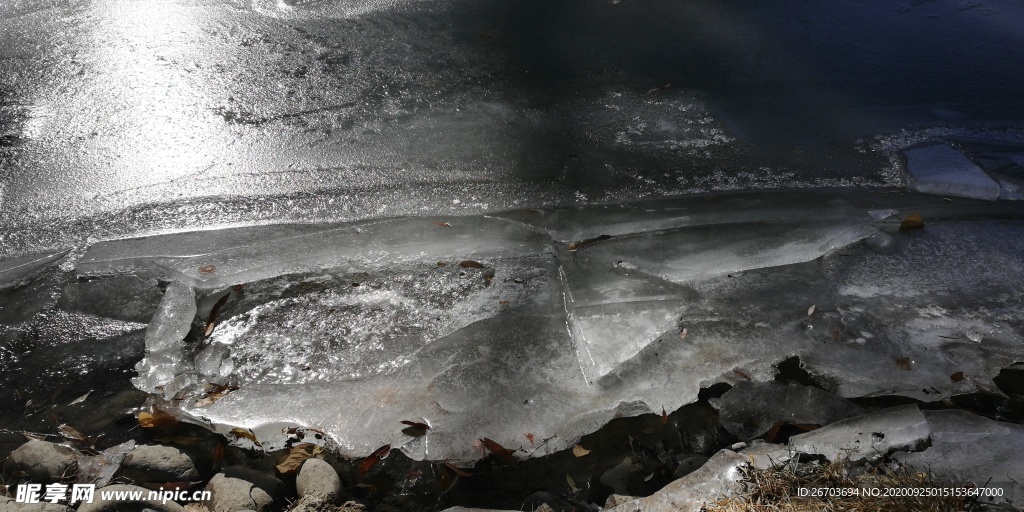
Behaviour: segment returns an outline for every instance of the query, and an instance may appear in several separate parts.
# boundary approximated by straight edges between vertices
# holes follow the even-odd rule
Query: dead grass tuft
[[[891,470],[883,466],[854,468],[843,462],[827,463],[808,462],[796,464],[783,464],[770,469],[745,468],[741,469],[748,491],[734,496],[721,498],[704,508],[708,512],[810,512],[833,511],[858,512],[897,510],[911,512],[959,512],[970,508],[970,497],[942,496],[940,490],[962,487],[933,480],[923,473],[912,473],[904,469]],[[936,489],[940,494],[936,496],[873,496],[872,489],[877,489],[883,493],[888,489]],[[801,496],[800,489],[823,489],[859,491],[859,495]]]

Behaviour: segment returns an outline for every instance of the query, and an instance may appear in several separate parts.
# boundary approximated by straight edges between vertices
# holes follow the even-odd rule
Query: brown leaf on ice
[[[201,273],[212,273],[216,271],[216,267],[213,265],[205,265],[199,267],[198,270]]]
[[[215,303],[210,312],[204,329],[204,337],[209,337],[212,333],[215,327],[218,315],[220,310],[230,297],[231,293],[229,291]]]
[[[953,382],[959,382],[964,380],[965,378],[964,372],[960,371],[954,373],[950,376],[950,380]]]
[[[911,370],[913,365],[913,361],[908,357],[899,357],[894,359],[894,362],[897,367],[903,370]]]
[[[476,261],[470,260],[464,260],[459,263],[460,267],[465,268],[472,268],[483,269],[484,265]]]
[[[513,456],[514,451],[503,447],[498,443],[488,438],[484,438],[480,440],[486,449],[492,453],[493,455],[504,463],[511,465],[516,463],[517,461]]]
[[[748,381],[749,381],[753,380],[750,374],[744,370],[740,368],[734,368],[733,373],[742,378]]]
[[[433,221],[433,224],[439,227],[445,228],[450,227],[451,227],[451,224],[446,222],[438,221]]]
[[[386,458],[389,454],[392,446],[388,444],[377,449],[366,458],[362,462],[359,467],[358,470],[360,476],[364,475],[368,472],[379,462]]]
[[[154,405],[149,411],[143,411],[139,412],[137,418],[141,427],[146,428],[150,428],[176,425],[178,422],[176,417],[160,409]]]
[[[431,427],[425,423],[404,420],[400,422],[408,427],[401,429],[403,433],[412,437],[420,437],[426,434],[426,431],[430,429]]]
[[[58,429],[63,437],[73,440],[83,442],[87,442],[87,438],[85,436],[69,425],[65,424],[61,424]]]
[[[234,428],[228,433],[237,439],[246,439],[251,441],[257,446],[262,447],[262,444],[258,440],[254,433],[249,430],[241,428]]]
[[[591,453],[591,450],[588,450],[578,444],[573,447],[572,452],[575,457],[579,458],[587,455]]]
[[[921,216],[915,213],[905,218],[901,223],[899,229],[900,231],[923,228],[925,225]]]
[[[525,434],[525,436],[529,441],[532,444],[530,445],[535,445],[535,438],[534,434],[530,433]]]
[[[285,458],[281,462],[275,466],[279,473],[284,474],[294,474],[298,472],[304,462],[315,455],[317,446],[312,444],[301,444],[292,447]]]
[[[195,402],[195,407],[205,407],[211,405],[219,399],[239,389],[238,386],[228,385],[207,384],[205,394]]]
[[[663,408],[660,422],[662,426],[666,425],[668,421],[668,416],[666,411],[663,406]]]

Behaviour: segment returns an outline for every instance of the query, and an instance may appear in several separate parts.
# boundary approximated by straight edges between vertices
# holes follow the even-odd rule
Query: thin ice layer
[[[89,275],[138,271],[181,280],[202,289],[215,289],[290,273],[342,267],[353,268],[374,268],[396,264],[445,260],[472,260],[544,253],[547,249],[545,236],[520,224],[484,217],[435,219],[409,218],[320,227],[304,226],[271,226],[175,234],[99,243],[90,248],[78,263],[78,273]]]
[[[66,251],[48,251],[7,259],[0,261],[0,288],[18,284],[29,278],[47,266],[55,262],[68,252]]]
[[[687,283],[747,270],[806,262],[862,239],[876,231],[869,218],[854,217],[850,219],[821,222],[748,223],[702,226],[613,238],[584,249],[592,259],[606,264],[635,269],[678,283]]]

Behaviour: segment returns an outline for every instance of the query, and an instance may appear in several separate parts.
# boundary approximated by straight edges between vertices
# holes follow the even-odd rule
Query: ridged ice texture
[[[241,250],[242,258],[218,260],[230,277],[270,274],[266,268],[296,269],[300,272],[248,282],[230,296],[206,349],[195,360],[147,358],[156,367],[178,371],[195,363],[208,380],[234,380],[241,389],[195,412],[221,425],[250,427],[271,444],[284,425],[311,425],[329,432],[346,454],[361,455],[388,442],[417,458],[478,458],[474,440],[486,436],[527,455],[563,448],[617,415],[673,408],[695,400],[700,388],[717,381],[770,380],[774,364],[794,354],[828,388],[845,397],[897,393],[928,401],[989,385],[995,370],[1024,356],[1019,284],[1024,276],[1016,262],[1024,248],[1024,226],[1014,222],[935,222],[918,231],[898,232],[888,214],[901,207],[875,198],[829,216],[824,207],[802,224],[752,206],[737,222],[704,222],[717,213],[710,207],[684,224],[576,244],[575,252],[539,227],[548,212],[523,212],[492,219],[397,220],[375,224],[361,252],[392,247],[374,256],[330,259],[321,269],[312,258],[295,267],[288,259],[313,254],[361,254],[334,238],[278,227],[226,233],[223,255]],[[177,272],[146,258],[103,259],[145,246],[164,261],[185,260],[195,266],[205,258],[195,256],[201,233],[106,244],[84,258],[95,272]],[[400,420],[427,420],[433,427],[427,436],[412,439],[400,433]],[[893,240],[884,250],[854,240],[878,228]],[[426,245],[426,252],[395,240],[448,239],[448,247]],[[365,225],[335,226],[325,231],[355,237]],[[910,206],[934,213],[941,220],[941,207],[926,201]],[[209,291],[200,300],[204,312],[222,292]],[[525,434],[551,440],[540,449],[532,445]],[[959,370],[973,378],[951,383],[950,375]],[[195,280],[217,279],[195,268]]]
[[[145,338],[146,357],[135,367],[139,374],[133,381],[138,388],[151,392],[157,387],[166,384],[183,371],[190,370],[192,365],[185,363],[183,353],[185,348],[183,340],[188,333],[196,316],[197,310],[194,290],[189,286],[175,281],[167,286],[164,296],[146,330]]]

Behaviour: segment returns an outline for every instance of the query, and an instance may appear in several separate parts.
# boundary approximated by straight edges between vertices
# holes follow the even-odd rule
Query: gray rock
[[[876,459],[895,449],[913,448],[925,442],[931,434],[929,423],[916,405],[906,405],[844,420],[810,432],[791,437],[789,445],[792,449],[799,452],[822,455],[833,461],[845,457],[854,462],[865,459]]]
[[[206,490],[211,492],[210,499],[203,502],[212,512],[234,512],[245,509],[250,509],[256,512],[268,512],[274,508],[275,498],[280,492],[282,483],[275,478],[241,466],[233,466],[214,476],[206,486]]]
[[[78,512],[142,512],[147,509],[157,512],[185,512],[186,508],[173,501],[164,502],[158,499],[148,499],[150,490],[141,487],[130,485],[116,484],[97,489],[92,502],[84,503],[78,508]],[[102,499],[103,493],[133,493],[139,493],[140,499]]]
[[[0,512],[73,512],[71,508],[60,504],[44,503],[33,504],[23,503],[19,503],[10,498],[0,496]]]
[[[674,481],[650,496],[626,501],[606,510],[606,512],[633,512],[640,510],[647,512],[698,512],[708,503],[720,497],[734,495],[744,489],[739,468],[747,463],[747,458],[729,450],[721,450],[712,456],[704,466],[684,477]]]
[[[628,492],[627,487],[628,476],[638,471],[643,467],[634,459],[633,455],[625,455],[620,462],[620,463],[604,472],[598,479],[602,484],[612,488],[614,494],[625,494]]]
[[[789,385],[776,382],[757,382],[742,381],[711,403],[720,413],[720,420],[724,428],[743,440],[749,440],[765,433],[776,423],[825,425],[862,414],[863,410],[848,400],[815,387],[798,385]]]
[[[4,467],[6,474],[11,475],[21,472],[25,473],[28,479],[34,482],[43,483],[53,482],[68,478],[72,478],[76,475],[78,467],[77,458],[77,452],[68,447],[44,441],[32,440],[22,445],[12,452]]]
[[[342,497],[342,483],[337,473],[331,465],[322,459],[310,458],[303,463],[296,480],[297,494],[302,498],[310,497],[325,501],[333,501]]]
[[[117,476],[141,483],[154,483],[193,481],[199,480],[201,476],[191,456],[172,446],[154,445],[143,445],[135,448],[127,454],[117,472]]]
[[[639,499],[639,498],[632,496],[615,494],[611,494],[607,499],[605,503],[604,508],[612,508],[624,503],[625,503]]]

